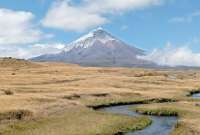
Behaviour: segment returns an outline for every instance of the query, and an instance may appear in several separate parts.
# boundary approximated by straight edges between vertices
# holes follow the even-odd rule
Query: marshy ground
[[[162,115],[177,114],[179,119],[175,129],[172,133],[174,135],[200,135],[200,100],[191,98],[187,96],[192,90],[196,90],[200,88],[200,70],[196,69],[190,70],[176,70],[170,69],[164,70],[129,68],[110,68],[80,67],[76,65],[63,64],[59,63],[34,63],[26,61],[13,59],[1,59],[0,64],[0,134],[5,135],[81,135],[111,135],[122,131],[141,129],[148,125],[150,121],[147,117],[132,117],[110,114],[93,110],[90,106],[95,107],[121,103],[141,102],[150,103],[145,105],[140,105],[135,108],[131,108],[140,112],[155,115]],[[164,99],[170,101],[167,103],[158,103]]]

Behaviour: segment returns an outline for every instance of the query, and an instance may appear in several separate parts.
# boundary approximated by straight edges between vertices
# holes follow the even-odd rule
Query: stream
[[[173,117],[149,116],[151,118],[152,122],[152,124],[144,129],[139,131],[133,132],[129,132],[124,135],[169,135],[172,130],[174,129],[175,125],[177,122],[177,117]],[[129,107],[135,106],[133,105],[120,105],[122,106],[106,107],[99,110],[102,111],[115,114],[119,114],[131,116],[135,117],[139,116],[143,116],[142,115],[133,111],[131,111],[130,112]]]
[[[198,99],[200,99],[200,93],[195,93],[197,94],[192,94],[191,98],[192,97]]]

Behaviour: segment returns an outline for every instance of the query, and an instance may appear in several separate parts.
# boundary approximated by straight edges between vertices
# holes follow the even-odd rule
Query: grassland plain
[[[143,128],[152,122],[146,117],[132,118],[127,116],[115,115],[105,113],[96,111],[87,106],[96,106],[111,105],[121,103],[125,103],[146,101],[154,102],[159,99],[170,99],[178,102],[168,103],[156,103],[139,106],[137,110],[148,110],[156,112],[152,114],[160,114],[164,111],[169,111],[177,114],[180,118],[173,135],[194,135],[200,133],[200,107],[199,109],[200,100],[194,99],[187,96],[191,91],[200,88],[200,70],[172,70],[174,69],[163,70],[132,68],[107,68],[85,67],[80,67],[76,65],[57,63],[34,63],[22,60],[10,59],[0,59],[0,130],[0,134],[4,135],[59,135],[92,135],[97,134],[106,135],[110,135],[129,130],[135,130]]]

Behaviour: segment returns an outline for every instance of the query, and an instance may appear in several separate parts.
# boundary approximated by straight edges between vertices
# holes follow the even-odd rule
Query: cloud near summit
[[[191,50],[188,46],[176,47],[174,47],[170,44],[172,43],[168,43],[165,48],[161,49],[155,49],[147,55],[145,56],[139,56],[138,58],[145,60],[146,60],[152,61],[160,65],[175,67],[176,66],[190,66],[199,67],[200,65],[200,53],[196,53]]]
[[[79,4],[76,4],[71,1],[73,0],[56,0],[58,1],[54,2],[48,11],[45,17],[42,21],[43,26],[60,29],[62,29],[66,31],[83,31],[110,22],[108,15],[115,15],[123,13],[129,11],[131,11],[145,8],[150,6],[159,5],[165,1],[163,0],[81,0]]]

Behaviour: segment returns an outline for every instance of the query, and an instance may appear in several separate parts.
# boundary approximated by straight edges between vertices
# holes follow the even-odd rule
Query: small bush
[[[0,113],[0,121],[5,120],[21,120],[27,118],[32,118],[33,116],[33,112],[32,112],[28,110],[22,110],[24,109],[20,110],[11,110],[7,112]]]
[[[91,94],[92,96],[97,97],[105,97],[110,95],[107,93],[98,93],[96,94]]]
[[[14,95],[14,92],[10,90],[4,90],[4,93],[7,95]]]
[[[81,96],[77,94],[74,94],[69,96],[65,96],[62,98],[66,99],[73,100],[81,98]]]
[[[16,75],[16,73],[12,73],[11,75]]]
[[[136,108],[136,112],[146,115],[162,116],[178,116],[178,111],[177,110],[169,109],[162,108],[154,109],[150,110],[152,109],[140,109]]]

